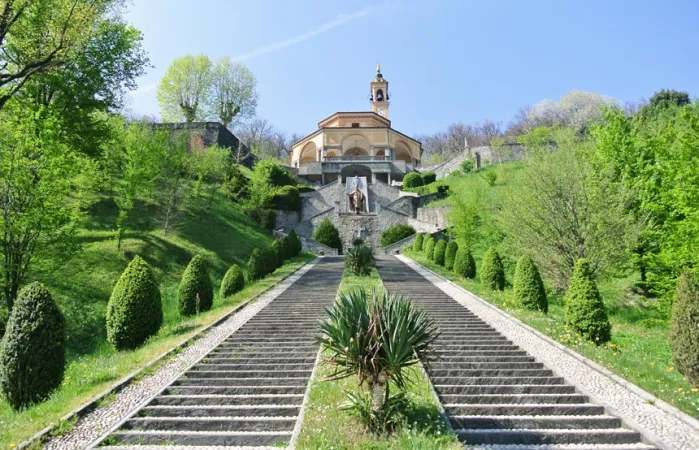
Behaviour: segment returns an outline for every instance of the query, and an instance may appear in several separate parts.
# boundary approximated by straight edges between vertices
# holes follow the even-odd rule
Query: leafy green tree
[[[151,336],[157,333],[163,321],[163,314],[161,296],[157,282],[151,269],[142,258],[136,256],[129,264],[120,277],[112,292],[108,305],[106,318],[107,336],[108,341],[118,350],[133,349],[139,347]]]
[[[405,175],[403,181],[403,188],[414,188],[418,187],[423,186],[423,180],[419,173],[412,172]]]
[[[679,372],[683,374],[694,385],[699,384],[699,330],[697,326],[699,322],[699,285],[695,279],[689,272],[685,270],[677,281],[677,287],[673,304],[670,326],[670,345],[672,349],[674,363]]]
[[[445,262],[444,267],[449,271],[453,270],[456,255],[459,248],[457,241],[451,240],[447,245],[445,256]]]
[[[206,117],[205,106],[209,98],[212,81],[212,65],[209,57],[203,54],[193,55],[188,54],[173,61],[158,84],[157,97],[163,119],[172,122],[180,121],[183,119],[187,122],[192,122]]]
[[[266,268],[262,252],[256,248],[252,252],[248,262],[247,271],[250,281],[253,281],[264,278],[266,274]]]
[[[439,239],[435,245],[433,253],[433,260],[436,264],[444,266],[445,261],[445,255],[447,246],[446,241]]]
[[[291,211],[301,211],[302,201],[298,188],[294,186],[288,185],[282,187],[275,191],[271,198],[272,205],[275,209]]]
[[[164,234],[168,234],[184,206],[190,198],[190,192],[188,184],[188,178],[192,171],[192,153],[190,153],[186,133],[176,133],[167,140],[166,152],[161,161],[157,190],[157,198],[162,215],[161,219],[163,226]]]
[[[194,193],[204,196],[206,209],[210,208],[214,198],[223,185],[229,172],[231,164],[230,154],[230,150],[226,148],[220,148],[214,145],[199,151],[191,151],[189,156],[190,162],[190,170],[196,178]]]
[[[245,282],[244,275],[239,266],[234,264],[228,270],[224,276],[220,289],[220,298],[224,299],[238,292],[244,288]]]
[[[514,296],[516,301],[528,309],[541,311],[545,313],[548,312],[548,303],[545,289],[543,281],[535,264],[531,258],[527,256],[522,256],[517,263],[514,278]]]
[[[360,381],[360,385],[366,385],[371,393],[366,402],[370,405],[370,414],[362,414],[362,417],[379,417],[379,421],[369,420],[364,422],[372,432],[382,433],[386,431],[387,419],[394,419],[384,409],[395,405],[395,397],[390,397],[389,382],[402,390],[407,384],[406,369],[418,363],[422,359],[428,357],[439,334],[437,326],[425,312],[417,308],[409,298],[388,294],[383,291],[374,291],[370,294],[361,289],[348,292],[341,292],[338,299],[328,311],[328,320],[321,322],[322,334],[318,340],[325,351],[329,352],[328,362],[337,368],[330,380],[341,379],[356,375]],[[355,409],[362,410],[364,401],[362,395],[352,394],[347,396]]]
[[[195,255],[189,263],[182,276],[178,289],[178,303],[179,311],[182,316],[188,316],[203,312],[210,310],[213,304],[213,287],[203,259],[200,255]]]
[[[654,94],[649,101],[649,105],[654,108],[663,108],[687,105],[691,103],[689,96],[687,92],[667,89],[662,89]]]
[[[570,286],[565,297],[565,321],[574,331],[598,345],[608,342],[611,338],[611,326],[608,319],[606,308],[593,278],[589,264],[585,259],[581,258],[576,263],[574,272],[570,282]]]
[[[416,251],[422,251],[422,249],[424,238],[424,234],[422,233],[417,233],[415,237],[415,239],[413,243],[413,249]]]
[[[246,66],[239,62],[232,62],[228,56],[217,61],[212,70],[212,83],[209,101],[212,115],[216,115],[224,126],[229,128],[234,119],[240,119],[253,117],[257,106],[258,94],[256,90],[256,80],[254,76]]]
[[[501,258],[497,251],[493,248],[489,248],[486,252],[483,257],[480,274],[480,279],[482,284],[489,289],[503,291],[505,286],[505,277],[504,266]]]
[[[430,236],[424,241],[426,241],[425,248],[425,255],[429,260],[434,261],[434,252],[436,244],[436,243],[435,239]]]
[[[476,265],[475,260],[472,255],[469,249],[465,247],[460,247],[457,252],[454,264],[453,270],[455,274],[461,277],[471,279],[475,279],[476,275]]]
[[[32,404],[43,400],[55,389],[60,386],[64,376],[66,332],[65,320],[47,288],[38,282],[34,282],[21,291],[16,304],[9,318],[6,331],[0,345],[0,390],[13,409],[18,410]]]
[[[313,239],[316,241],[329,247],[337,249],[339,254],[342,254],[342,243],[339,232],[330,220],[326,218],[320,222],[313,232]]]
[[[412,226],[405,224],[396,224],[388,227],[381,233],[380,242],[380,247],[386,247],[392,244],[415,234],[415,230]]]
[[[62,131],[49,112],[40,118],[18,109],[16,104],[7,104],[2,111],[0,119],[0,256],[3,262],[0,266],[0,283],[3,287],[7,308],[11,311],[18,291],[38,255],[58,252],[67,257],[74,248],[76,228],[85,215],[81,210],[86,201],[86,196],[92,189],[96,171],[95,164],[81,154],[64,145],[59,137]]]

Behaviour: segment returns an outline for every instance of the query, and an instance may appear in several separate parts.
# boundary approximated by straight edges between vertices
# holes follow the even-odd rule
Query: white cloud
[[[145,95],[151,93],[156,90],[158,82],[153,82],[138,87],[137,89],[131,92],[130,93],[131,96],[136,97],[144,96]]]
[[[335,19],[320,26],[295,37],[259,47],[248,52],[239,55],[233,58],[234,61],[242,61],[290,47],[303,41],[310,39],[327,32],[337,27],[360,18],[368,14],[375,9],[372,5],[361,10],[348,14],[340,14]]]

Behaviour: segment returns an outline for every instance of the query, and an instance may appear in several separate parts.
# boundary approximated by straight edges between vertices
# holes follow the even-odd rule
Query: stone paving
[[[442,341],[438,344],[456,359],[440,361],[428,370],[448,414],[461,417],[452,421],[463,439],[475,443],[467,448],[518,449],[528,448],[545,449],[559,448],[574,449],[601,448],[607,437],[589,427],[618,425],[620,419],[626,427],[640,431],[649,445],[633,441],[632,431],[614,434],[614,445],[604,445],[603,448],[645,449],[651,446],[671,450],[699,450],[699,422],[659,400],[649,401],[652,397],[637,387],[539,333],[479,298],[403,256],[379,260],[379,272],[389,290],[405,291],[410,289],[412,283],[419,283],[414,300],[419,304],[423,301],[426,308],[435,311],[436,302],[442,303],[436,311],[438,321],[445,327]],[[532,421],[542,419],[533,415],[547,414],[565,405],[551,404],[547,411],[524,410],[504,420],[507,404],[498,410],[493,404],[474,405],[473,400],[483,400],[481,387],[462,389],[469,383],[455,383],[458,378],[466,376],[497,376],[497,370],[512,371],[506,375],[531,376],[531,392],[526,394],[517,387],[484,388],[492,394],[499,389],[507,390],[496,394],[519,409],[526,400],[515,397],[536,396],[535,378],[568,391],[556,392],[557,402],[568,403],[567,408],[588,408],[575,414],[589,417],[568,417],[579,424],[585,423],[587,430],[577,431],[578,437],[561,438],[567,430],[550,430],[549,438],[535,437],[535,433],[500,432],[504,429],[530,428],[540,425]],[[468,368],[462,363],[474,364],[473,354],[458,353],[458,344],[464,344],[462,350],[486,350],[480,345],[491,346],[491,350],[510,352],[490,355],[504,360],[501,368],[488,368],[481,364]],[[471,429],[479,427],[500,430],[479,436]],[[567,428],[555,422],[547,419],[547,428]],[[452,299],[462,306],[460,311],[449,304],[445,299]],[[473,385],[495,384],[490,382],[472,380]],[[591,442],[586,443],[585,438],[595,435]],[[466,407],[458,406],[466,400]],[[571,421],[571,428],[577,425]]]
[[[198,425],[214,430],[210,434],[221,434],[220,429],[235,424],[251,431],[239,433],[253,436],[247,440],[258,448],[270,442],[276,443],[290,438],[317,353],[317,347],[312,347],[311,323],[333,299],[342,275],[342,263],[325,258],[308,264],[221,324],[215,327],[151,375],[127,387],[117,394],[113,402],[97,409],[80,419],[71,431],[44,444],[43,448],[67,450],[89,448],[118,427],[135,412],[147,405],[154,413],[125,423],[124,429],[119,431],[125,438],[117,437],[114,441],[130,442],[128,434],[141,429],[145,434],[131,441],[147,445],[138,448],[147,448],[150,443],[159,446],[176,442],[191,443],[194,450],[198,447],[196,441],[180,438],[181,430],[192,429],[201,434]],[[172,417],[163,421],[172,432],[170,437],[152,440],[147,436],[158,432],[153,419],[154,414]],[[230,380],[215,379],[211,364],[224,364],[215,370],[225,370]],[[206,422],[203,417],[208,410],[222,417],[218,422]],[[258,416],[268,414],[272,431],[265,430]],[[270,372],[278,373],[271,386],[261,380]],[[244,414],[235,414],[226,410],[224,404],[232,404]],[[251,392],[237,392],[247,385]],[[256,329],[265,335],[259,336],[250,332]],[[247,362],[246,367],[234,367],[242,362]],[[185,413],[176,418],[178,408]],[[309,291],[322,295],[304,295]],[[237,445],[247,445],[244,438]],[[252,361],[255,356],[266,360]],[[294,340],[291,346],[282,343]],[[204,399],[199,406],[198,398]]]

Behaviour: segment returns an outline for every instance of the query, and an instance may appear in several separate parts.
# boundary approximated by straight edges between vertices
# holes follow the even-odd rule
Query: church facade
[[[404,175],[415,170],[419,166],[422,153],[421,143],[393,128],[389,117],[390,95],[388,89],[388,83],[377,64],[377,72],[375,77],[370,83],[370,99],[371,111],[361,112],[338,112],[318,122],[318,130],[293,144],[290,153],[290,164],[299,176],[314,184],[326,185],[339,179],[343,182],[349,177],[366,177],[370,184],[376,180],[389,184],[395,181],[402,181]]]

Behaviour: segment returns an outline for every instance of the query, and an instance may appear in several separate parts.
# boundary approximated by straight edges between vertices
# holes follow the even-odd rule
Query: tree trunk
[[[372,409],[375,411],[379,411],[383,408],[384,404],[384,385],[377,381],[373,383],[371,387],[372,399]]]

